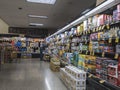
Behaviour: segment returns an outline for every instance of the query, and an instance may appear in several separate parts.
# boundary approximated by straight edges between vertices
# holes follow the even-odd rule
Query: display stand
[[[88,72],[88,76],[87,80],[88,82],[88,86],[92,86],[91,89],[86,89],[89,90],[119,90],[120,88],[120,82],[119,80],[120,76],[119,63],[120,63],[118,59],[120,56],[120,48],[119,50],[120,42],[120,1],[118,0],[108,0],[106,1],[89,12],[73,22],[66,26],[65,27],[54,34],[48,37],[47,40],[49,40],[49,47],[50,51],[55,53],[59,56],[63,58],[66,57],[65,54],[69,53],[67,52],[73,53],[73,56],[71,60],[71,64],[79,68]],[[106,58],[106,61],[103,60],[104,62],[102,62],[103,64],[97,64],[97,58],[100,58],[101,60]],[[106,76],[105,79],[104,79],[100,77]],[[106,63],[107,60],[107,64],[103,65],[104,63],[105,62]],[[99,75],[97,71],[99,71],[100,74]],[[62,59],[62,61],[66,61],[63,59]],[[105,67],[101,69],[101,67]],[[67,62],[68,64],[70,63],[68,62]],[[93,72],[94,70],[94,74]]]

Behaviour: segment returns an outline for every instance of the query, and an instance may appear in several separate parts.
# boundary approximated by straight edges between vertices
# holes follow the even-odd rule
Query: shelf
[[[100,87],[102,85],[107,88],[109,89],[107,90],[120,90],[120,87],[113,85],[110,83],[102,79],[97,77],[98,76],[92,75],[94,74],[87,73],[88,75],[87,74],[88,78],[89,79],[93,80],[99,84],[100,84]]]
[[[112,25],[119,24],[120,23],[120,21],[116,21],[116,22],[108,23],[110,23],[86,30],[88,30],[81,32],[81,34],[78,35],[73,35],[73,37],[78,37],[83,35],[88,35],[92,33],[100,32],[100,31],[103,31],[106,28],[107,29],[107,25],[113,26]],[[100,29],[101,27],[102,29]],[[99,29],[98,31],[97,29]],[[95,29],[93,30],[93,29]],[[94,31],[95,30],[95,31]]]
[[[118,66],[116,66],[108,65],[108,67],[114,68],[118,68]]]
[[[83,50],[85,51],[81,51],[78,53],[83,54],[90,55],[101,57],[105,57],[115,59],[115,57],[116,53],[114,52],[104,52],[104,56],[102,56],[103,53],[102,52],[98,53],[99,52],[94,52],[94,55],[93,55],[93,51],[91,54],[90,51],[87,51]],[[120,56],[120,54],[117,55]]]
[[[108,75],[108,76],[116,78],[118,78],[115,74],[114,76],[109,74]]]

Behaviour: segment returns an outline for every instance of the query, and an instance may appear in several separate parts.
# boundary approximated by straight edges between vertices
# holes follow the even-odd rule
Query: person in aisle
[[[43,61],[43,55],[44,57],[43,53],[44,49],[44,45],[41,41],[40,46],[40,61]]]

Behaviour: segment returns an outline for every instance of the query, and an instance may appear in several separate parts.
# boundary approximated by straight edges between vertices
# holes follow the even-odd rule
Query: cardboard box
[[[71,90],[86,90],[86,87],[71,87]]]
[[[71,83],[73,87],[86,87],[86,80],[76,80],[74,79]]]

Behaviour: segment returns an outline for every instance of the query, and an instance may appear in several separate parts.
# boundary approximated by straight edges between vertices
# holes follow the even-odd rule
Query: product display
[[[86,90],[86,72],[83,71],[76,68],[77,67],[71,66],[66,66],[65,68],[61,68],[60,71],[61,78],[66,85],[70,90]]]
[[[67,56],[67,53],[71,53],[72,57],[69,57],[69,60],[71,60],[66,62],[69,64],[75,66],[81,70],[82,70],[88,73],[89,76],[87,77],[91,79],[92,76],[98,79],[95,79],[95,82],[101,84],[107,88],[109,88],[112,90],[111,87],[119,87],[120,85],[119,75],[120,67],[119,63],[120,51],[120,8],[120,4],[117,5],[113,7],[115,8],[111,8],[110,11],[107,10],[101,13],[99,13],[93,16],[86,18],[77,25],[72,28],[61,33],[56,35],[56,38],[54,35],[50,38],[50,42],[49,42],[53,47],[51,51],[57,51],[53,53],[61,57],[66,56]],[[62,76],[63,80],[67,85],[68,87],[73,89],[74,90],[79,90],[79,88],[72,88],[74,84],[70,84],[72,83],[70,75],[72,75],[74,76],[71,71],[72,68],[68,66],[67,68],[66,66],[64,71],[64,69],[61,69]],[[107,83],[108,86],[102,84],[101,81],[103,80],[104,82],[102,83]],[[68,67],[69,68],[71,69],[69,71]],[[61,35],[61,37],[58,36]]]
[[[50,69],[55,72],[58,72],[60,69],[60,62],[58,58],[56,57],[52,58],[51,57],[50,64]]]

